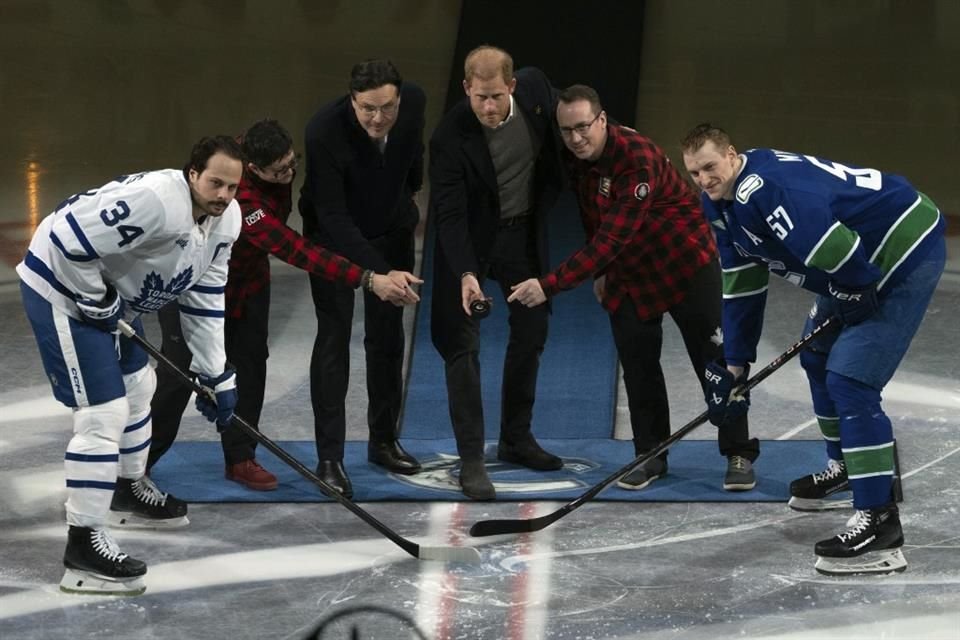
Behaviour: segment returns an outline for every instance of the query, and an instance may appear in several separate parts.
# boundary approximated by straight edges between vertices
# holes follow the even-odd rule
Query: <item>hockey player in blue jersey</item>
[[[702,191],[704,210],[717,238],[723,272],[723,320],[725,361],[707,367],[707,404],[711,422],[722,426],[724,419],[746,412],[750,399],[730,394],[746,376],[760,337],[770,272],[818,294],[806,322],[805,333],[832,316],[842,327],[817,341],[799,356],[808,379],[816,417],[826,444],[827,469],[792,482],[790,506],[804,511],[827,508],[826,497],[850,489],[856,513],[843,533],[815,544],[816,569],[825,574],[884,573],[906,569],[898,508],[892,496],[894,457],[892,424],[881,408],[881,392],[896,370],[920,325],[945,263],[944,219],[933,202],[901,177],[810,156],[769,149],[754,149],[738,154],[724,130],[705,123],[693,129],[681,143],[685,167]]]
[[[227,366],[223,343],[224,293],[230,249],[240,230],[240,212],[234,196],[242,174],[241,149],[233,138],[218,135],[198,141],[184,170],[160,170],[119,177],[101,187],[68,198],[39,224],[23,261],[17,267],[25,310],[37,340],[43,365],[57,399],[73,410],[73,432],[65,454],[67,540],[62,591],[135,595],[143,592],[146,564],[121,551],[106,527],[108,516],[114,524],[139,524],[157,528],[187,525],[185,503],[159,490],[145,474],[151,435],[150,403],[156,379],[145,352],[116,330],[122,318],[142,333],[141,314],[155,311],[173,299],[179,300],[184,335],[194,356],[191,366],[201,384],[213,392],[217,404],[198,397],[197,408],[222,428],[229,424],[237,400],[233,373]]]

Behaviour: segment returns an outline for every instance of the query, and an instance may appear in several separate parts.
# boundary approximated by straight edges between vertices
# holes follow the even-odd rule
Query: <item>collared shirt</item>
[[[606,276],[603,306],[613,314],[627,296],[632,300],[641,319],[646,320],[662,314],[683,300],[688,286],[695,273],[718,255],[714,239],[702,212],[698,197],[659,147],[632,129],[611,123],[608,127],[608,138],[602,154],[596,162],[581,161],[566,153],[588,243],[539,281],[547,296],[573,288],[590,277]]]
[[[345,258],[307,239],[286,224],[291,211],[291,196],[292,184],[269,183],[246,171],[237,190],[236,199],[240,205],[242,214],[241,234],[233,247],[229,263],[229,273],[226,290],[226,312],[229,317],[242,317],[245,300],[266,287],[270,281],[269,254],[273,255],[291,265],[333,281],[355,287],[360,285],[363,269]]]
[[[512,92],[509,96],[510,108],[507,117],[497,125],[494,129],[498,129],[504,126],[514,118],[515,114],[515,102]]]

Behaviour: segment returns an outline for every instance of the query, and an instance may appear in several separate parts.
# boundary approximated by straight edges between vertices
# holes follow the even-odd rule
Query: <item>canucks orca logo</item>
[[[550,478],[516,465],[495,460],[496,452],[487,450],[486,455],[486,468],[498,494],[508,494],[538,493],[571,490],[588,486],[585,482],[577,478],[565,477]],[[422,488],[458,493],[462,492],[459,484],[460,458],[455,455],[439,453],[430,459],[421,458],[421,471],[413,475],[390,474],[395,480]],[[569,473],[581,475],[599,467],[598,463],[587,459],[566,457],[564,461],[564,470]]]
[[[193,270],[192,265],[173,277],[169,283],[165,285],[162,277],[155,272],[148,273],[142,285],[139,296],[130,302],[130,307],[139,312],[144,313],[155,312],[177,297],[188,288],[193,278]]]

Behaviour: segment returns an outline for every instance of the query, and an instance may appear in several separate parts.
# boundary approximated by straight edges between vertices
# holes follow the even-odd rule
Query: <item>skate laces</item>
[[[871,515],[868,511],[858,510],[847,524],[849,528],[846,532],[838,534],[839,541],[846,543],[863,533],[871,525],[872,519]]]
[[[128,554],[121,552],[117,544],[108,531],[104,529],[92,530],[91,537],[91,542],[94,549],[100,555],[113,562],[121,562],[128,557]]]
[[[135,495],[140,501],[152,505],[164,506],[167,499],[167,494],[159,490],[158,488],[148,476],[144,475],[132,484],[132,488]]]
[[[813,474],[814,484],[821,484],[827,481],[836,479],[842,476],[845,472],[845,466],[844,462],[830,459],[827,468],[823,472]]]

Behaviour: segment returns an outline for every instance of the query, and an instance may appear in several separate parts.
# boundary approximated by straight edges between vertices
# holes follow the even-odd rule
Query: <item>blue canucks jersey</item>
[[[728,362],[738,365],[755,360],[770,272],[808,290],[825,295],[830,280],[846,287],[858,288],[876,282],[882,299],[884,287],[900,281],[927,253],[935,240],[943,235],[945,222],[934,204],[900,176],[805,155],[769,149],[752,149],[741,155],[743,165],[734,185],[734,201],[712,201],[703,193],[704,211],[716,235],[723,271],[725,350]]]

